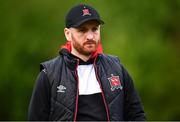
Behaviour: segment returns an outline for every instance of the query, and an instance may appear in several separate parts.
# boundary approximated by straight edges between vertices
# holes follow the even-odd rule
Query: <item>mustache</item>
[[[96,44],[97,42],[93,40],[89,40],[85,42],[83,43],[85,44]]]

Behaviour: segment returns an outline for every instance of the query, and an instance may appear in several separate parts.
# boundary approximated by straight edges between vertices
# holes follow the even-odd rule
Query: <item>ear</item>
[[[69,28],[64,28],[64,33],[67,41],[71,41],[72,40],[71,31]]]

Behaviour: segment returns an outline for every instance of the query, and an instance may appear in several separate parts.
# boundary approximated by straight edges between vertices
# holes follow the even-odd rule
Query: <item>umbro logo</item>
[[[58,89],[57,92],[59,92],[64,93],[66,89],[66,87],[62,85],[60,85],[56,88]]]

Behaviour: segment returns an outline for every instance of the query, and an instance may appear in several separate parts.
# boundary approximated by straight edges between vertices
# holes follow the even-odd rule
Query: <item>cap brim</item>
[[[98,22],[99,24],[103,25],[104,23],[105,22],[101,20],[96,18],[89,18],[85,19],[81,21],[76,24],[71,26],[72,27],[79,27],[84,23],[88,21],[90,21],[94,20]]]

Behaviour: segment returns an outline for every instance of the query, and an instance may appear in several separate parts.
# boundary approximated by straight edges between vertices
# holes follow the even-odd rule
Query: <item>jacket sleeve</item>
[[[36,81],[33,91],[32,96],[30,102],[28,114],[28,119],[29,121],[36,120],[36,121],[39,120],[47,120],[49,119],[50,107],[50,86],[47,75],[46,74],[43,69],[39,74],[36,80]]]
[[[124,82],[125,80],[124,84],[124,88],[125,92],[124,90],[125,98],[125,114],[124,112],[125,120],[128,121],[145,121],[146,119],[142,104],[141,103],[140,97],[139,96],[137,92],[134,87],[133,81],[132,79],[126,70],[123,67],[123,70]]]

